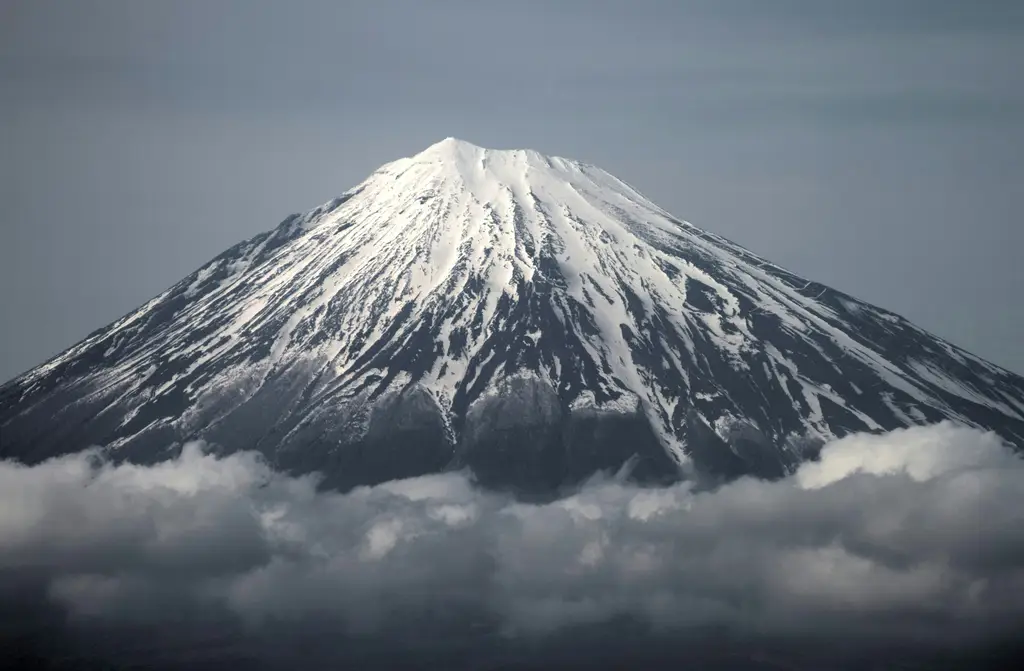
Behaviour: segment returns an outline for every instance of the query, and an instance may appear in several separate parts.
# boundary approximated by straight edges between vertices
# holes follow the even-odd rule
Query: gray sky
[[[290,2],[207,0],[165,2],[0,0],[0,380],[33,366],[150,298],[230,245],[345,191],[379,165],[453,135],[491,148],[529,148],[595,163],[633,184],[668,210],[804,275],[889,309],[996,363],[1024,373],[1024,221],[1024,4],[1016,0],[804,0],[613,1],[595,0]]]

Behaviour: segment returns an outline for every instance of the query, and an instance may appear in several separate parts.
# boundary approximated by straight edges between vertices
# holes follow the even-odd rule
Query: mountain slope
[[[675,477],[687,463],[720,475],[784,473],[823,440],[858,430],[879,430],[945,419],[994,430],[1016,445],[1024,444],[1024,379],[931,336],[898,316],[787,272],[737,245],[672,217],[625,183],[595,167],[530,151],[489,151],[450,137],[413,157],[387,164],[340,197],[229,250],[142,307],[0,389],[0,456],[33,461],[99,443],[128,458],[159,460],[174,443],[201,436],[228,450],[258,448],[282,468],[324,470],[340,488],[468,464],[486,483],[544,490],[631,461],[636,477],[655,481]]]

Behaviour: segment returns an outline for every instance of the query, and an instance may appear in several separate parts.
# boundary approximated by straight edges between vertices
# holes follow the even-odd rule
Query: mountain
[[[0,456],[32,463],[99,443],[116,456],[149,462],[165,458],[185,440],[202,437],[221,450],[260,449],[275,466],[294,471],[320,470],[339,489],[468,465],[485,485],[541,492],[624,466],[643,483],[672,480],[688,467],[724,478],[749,473],[771,478],[788,472],[825,440],[856,431],[878,431],[946,419],[995,431],[1017,446],[1024,445],[1024,379],[917,328],[899,316],[795,275],[731,242],[671,216],[629,185],[595,166],[529,151],[495,151],[449,138],[410,158],[388,163],[341,196],[226,251],[151,301],[47,362],[0,387]]]

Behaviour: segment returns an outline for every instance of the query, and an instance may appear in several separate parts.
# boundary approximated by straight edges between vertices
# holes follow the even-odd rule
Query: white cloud
[[[993,435],[946,424],[876,435],[856,435],[836,441],[790,478],[772,482],[744,478],[711,491],[697,491],[687,483],[652,491],[617,482],[593,482],[571,497],[545,504],[526,504],[475,489],[464,474],[451,473],[357,489],[346,494],[317,491],[315,478],[276,474],[252,453],[214,457],[189,444],[177,460],[149,467],[101,462],[95,454],[68,456],[32,467],[0,463],[0,576],[23,568],[44,571],[48,597],[82,621],[152,621],[191,609],[238,620],[258,628],[276,623],[335,622],[339,631],[369,631],[440,610],[478,613],[510,634],[537,634],[628,615],[662,628],[716,626],[763,635],[827,636],[838,631],[877,638],[972,639],[1003,634],[1024,612],[1024,463]]]
[[[1003,464],[1010,468],[1016,464],[1015,456],[1007,452],[1001,439],[994,432],[983,433],[971,428],[946,423],[936,427],[914,427],[896,430],[886,434],[854,434],[835,441],[825,447],[819,461],[803,465],[796,475],[797,483],[806,488],[817,488],[834,483],[856,473],[868,473],[877,475],[904,473],[916,481],[927,481],[945,474]]]

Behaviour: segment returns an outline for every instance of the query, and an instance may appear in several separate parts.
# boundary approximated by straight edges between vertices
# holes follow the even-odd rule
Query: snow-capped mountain
[[[258,448],[281,468],[326,471],[331,484],[343,487],[469,465],[484,483],[543,490],[629,463],[641,480],[671,479],[689,464],[711,473],[781,475],[826,439],[855,431],[888,429],[946,419],[994,430],[1010,442],[1024,446],[1024,378],[975,357],[884,310],[792,274],[733,243],[675,218],[622,181],[594,166],[528,151],[493,151],[449,138],[410,158],[388,163],[343,195],[227,251],[140,308],[0,389],[0,455],[30,462],[97,444],[133,459],[160,460],[173,445],[198,436],[226,450]]]

